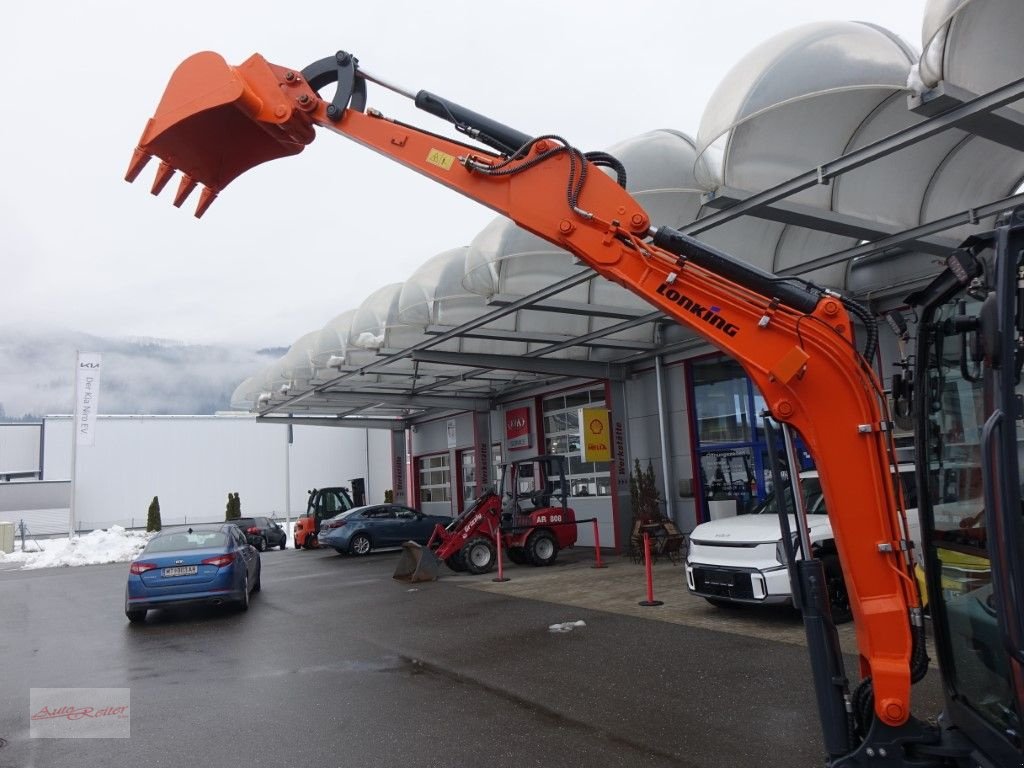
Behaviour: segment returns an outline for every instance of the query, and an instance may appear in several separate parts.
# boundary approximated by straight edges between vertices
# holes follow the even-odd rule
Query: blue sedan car
[[[432,516],[408,507],[394,504],[357,507],[325,520],[321,524],[318,540],[321,547],[332,547],[341,554],[365,555],[375,548],[397,547],[406,541],[415,541],[421,544],[426,543],[437,524],[446,525],[452,521],[450,517]]]
[[[260,559],[258,551],[249,544],[244,533],[236,525],[226,523],[165,530],[153,537],[140,555],[130,566],[125,598],[125,613],[131,623],[143,622],[148,610],[199,604],[231,604],[247,611],[251,592],[260,591]]]

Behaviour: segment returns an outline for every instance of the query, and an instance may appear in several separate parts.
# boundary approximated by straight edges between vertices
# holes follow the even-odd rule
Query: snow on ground
[[[31,569],[87,565],[129,561],[134,559],[146,545],[152,535],[139,531],[130,531],[115,525],[106,530],[97,530],[70,540],[65,538],[26,540],[26,551],[20,551],[20,541],[12,554],[0,553],[0,564],[11,564],[20,563],[22,569]]]

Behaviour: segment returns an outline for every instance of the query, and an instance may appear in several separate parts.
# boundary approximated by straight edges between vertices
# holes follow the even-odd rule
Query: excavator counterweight
[[[154,155],[161,161],[152,189],[158,195],[177,170],[183,174],[173,204],[179,208],[198,184],[204,186],[195,215],[200,218],[221,190],[242,173],[267,161],[297,154],[315,138],[313,124],[306,112],[314,107],[315,95],[299,73],[270,64],[257,53],[237,67],[228,65],[220,55],[209,51],[190,56],[174,72],[153,117],[148,121],[125,177],[131,183]]]

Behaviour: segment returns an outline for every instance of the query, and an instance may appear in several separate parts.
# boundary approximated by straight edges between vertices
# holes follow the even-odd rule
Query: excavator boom
[[[798,430],[818,466],[855,619],[862,676],[872,679],[874,713],[885,727],[898,727],[910,719],[911,668],[923,643],[918,595],[906,542],[901,500],[892,480],[893,451],[884,394],[874,371],[854,347],[852,312],[865,322],[869,346],[874,343],[874,321],[866,312],[834,292],[768,274],[667,227],[654,227],[647,213],[625,189],[621,165],[603,153],[584,154],[556,135],[532,138],[427,92],[404,93],[426,111],[447,118],[458,130],[489,149],[449,139],[390,119],[365,107],[367,81],[391,87],[361,70],[353,56],[340,52],[300,71],[273,65],[257,54],[235,68],[214,53],[200,53],[185,61],[175,73],[132,158],[126,179],[133,180],[152,155],[162,160],[153,189],[157,194],[177,169],[184,174],[174,203],[179,206],[197,183],[206,186],[195,215],[202,216],[212,200],[233,178],[263,162],[299,152],[313,139],[316,126],[336,132],[476,200],[578,257],[601,275],[629,289],[740,362],[762,394],[774,419]],[[331,102],[317,92],[331,82],[338,84]],[[613,168],[618,179],[599,171],[598,164]],[[829,683],[841,689],[845,679]]]

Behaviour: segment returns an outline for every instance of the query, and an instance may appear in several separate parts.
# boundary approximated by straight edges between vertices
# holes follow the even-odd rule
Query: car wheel
[[[512,547],[507,550],[507,554],[510,561],[519,565],[524,565],[529,563],[528,557],[525,551],[522,547]]]
[[[826,554],[822,559],[829,604],[833,622],[838,625],[851,621],[853,617],[850,601],[837,554]]]
[[[467,568],[462,556],[464,552],[461,551],[446,559],[445,562],[452,571],[459,572],[465,572]]]
[[[261,536],[257,537],[256,544],[256,548],[261,552],[265,552],[267,549],[267,541],[265,537]]]
[[[125,613],[130,623],[135,624],[144,622],[146,617],[147,611],[146,609],[139,609],[137,610],[126,610]]]
[[[284,551],[286,549],[287,543],[287,536],[286,536],[282,538],[282,539],[279,546],[280,550]]]
[[[249,610],[250,596],[248,575],[246,574],[243,584],[243,594],[237,608],[242,612]]]
[[[536,566],[547,566],[553,564],[558,555],[558,545],[551,531],[541,530],[531,534],[526,543],[526,554],[530,562]]]
[[[251,592],[261,592],[261,567],[258,567],[257,570],[256,579]]]
[[[372,545],[369,537],[364,534],[357,534],[352,539],[350,543],[350,550],[353,555],[360,556],[366,555],[372,550]]]
[[[477,536],[469,540],[462,548],[463,561],[469,573],[478,574],[487,573],[493,569],[496,558],[496,551],[494,543],[488,538]]]

